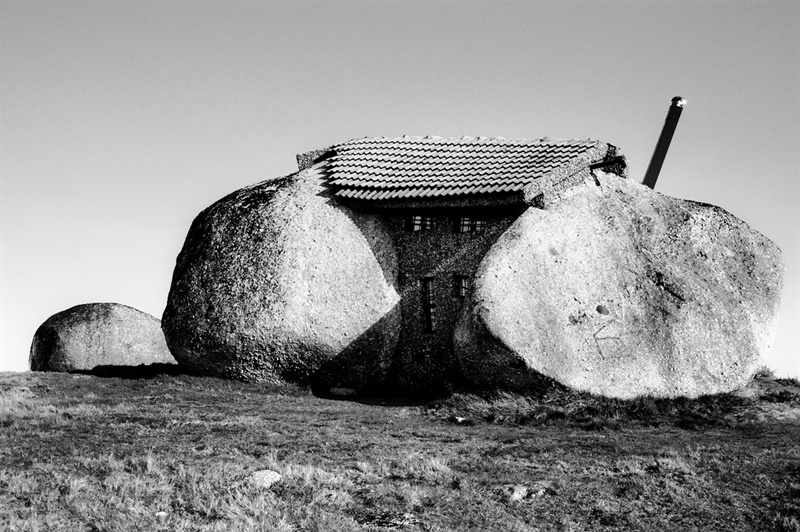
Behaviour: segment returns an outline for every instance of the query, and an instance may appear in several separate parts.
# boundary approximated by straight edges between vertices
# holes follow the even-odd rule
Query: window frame
[[[477,233],[484,232],[488,227],[488,221],[484,218],[475,218],[473,221],[473,232]]]
[[[434,217],[422,214],[413,214],[411,215],[407,215],[405,222],[405,226],[406,232],[411,232],[413,233],[432,230],[434,227]]]
[[[435,288],[435,278],[431,277],[427,277],[419,279],[420,296],[422,315],[422,324],[423,330],[427,333],[433,333],[436,329],[436,311]]]
[[[488,227],[488,222],[484,217],[466,216],[459,216],[456,220],[455,228],[457,233],[462,234],[484,232]]]
[[[461,299],[465,298],[468,294],[471,287],[471,280],[470,276],[455,273],[453,276],[453,296],[457,298]]]

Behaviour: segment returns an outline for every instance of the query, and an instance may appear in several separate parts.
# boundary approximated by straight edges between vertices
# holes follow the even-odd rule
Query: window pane
[[[429,230],[433,229],[434,225],[434,218],[429,216],[417,215],[413,215],[406,218],[406,230],[412,232],[417,232],[425,230]]]
[[[420,280],[420,287],[423,300],[424,301],[428,300],[432,292],[432,286],[433,278],[424,278]]]
[[[459,223],[459,231],[460,233],[464,233],[471,232],[472,228],[471,224],[472,220],[469,218],[465,217],[461,217]]]
[[[453,292],[456,297],[465,297],[468,291],[470,282],[468,276],[460,275],[455,275],[454,278]]]
[[[409,216],[407,223],[407,230],[412,232],[416,232],[421,230],[422,226],[422,216]]]

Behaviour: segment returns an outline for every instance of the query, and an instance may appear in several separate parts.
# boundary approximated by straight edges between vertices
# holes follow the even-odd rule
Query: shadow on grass
[[[311,391],[314,396],[323,399],[337,401],[351,402],[365,405],[395,407],[423,407],[446,400],[451,395],[444,393],[420,393],[414,394],[380,393],[374,390],[359,390],[343,388],[335,388],[328,390],[315,390],[312,386]]]
[[[557,421],[589,430],[619,429],[631,425],[655,427],[670,426],[685,430],[695,431],[732,423],[731,416],[753,406],[758,401],[729,393],[724,393],[693,398],[659,398],[647,396],[624,400],[598,396],[573,390],[552,381],[537,389],[531,389],[526,393],[460,388],[449,393],[396,395],[389,393],[383,394],[361,390],[340,389],[344,394],[315,392],[315,396],[325,399],[388,407],[416,407],[424,409],[429,415],[453,423],[471,425],[483,423],[504,425],[531,426]],[[766,395],[762,400],[788,402],[798,397],[788,392]]]
[[[729,423],[729,416],[754,404],[753,400],[726,393],[699,397],[694,399],[641,397],[629,400],[606,398],[568,389],[562,386],[554,386],[543,392],[529,395],[504,392],[474,394],[470,393],[457,393],[445,399],[430,405],[429,413],[437,417],[461,424],[485,423],[507,425],[537,425],[557,420],[588,430],[618,429],[632,425],[656,427],[664,425],[687,430],[700,430]]]
[[[70,373],[88,375],[104,378],[141,379],[149,379],[165,375],[173,376],[184,375],[192,375],[187,369],[177,364],[173,364],[155,363],[156,364],[134,366],[104,365],[97,366],[90,370],[74,371]]]

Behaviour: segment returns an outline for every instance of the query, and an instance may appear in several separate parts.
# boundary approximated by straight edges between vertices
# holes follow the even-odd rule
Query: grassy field
[[[134,379],[46,373],[0,374],[0,531],[123,531],[132,530],[399,531],[476,530],[525,531],[639,530],[800,531],[800,387],[796,381],[760,377],[741,393],[679,401],[638,400],[630,402],[607,400],[556,389],[538,397],[456,395],[426,402],[375,399],[335,400],[318,398],[301,388],[282,388],[179,375]],[[269,487],[255,483],[253,472],[276,471],[282,478]]]

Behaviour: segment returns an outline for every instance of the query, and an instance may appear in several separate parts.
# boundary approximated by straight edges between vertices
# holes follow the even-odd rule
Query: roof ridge
[[[575,137],[571,138],[561,137],[553,137],[547,136],[534,139],[521,138],[493,137],[479,136],[475,137],[466,135],[459,137],[446,137],[430,135],[422,136],[416,136],[402,135],[404,136],[386,137],[388,136],[355,138],[333,145],[334,148],[355,144],[372,143],[384,143],[395,142],[410,143],[419,142],[427,144],[431,144],[453,142],[461,142],[509,144],[521,143],[520,144],[579,142],[584,143],[600,143],[597,139]]]

